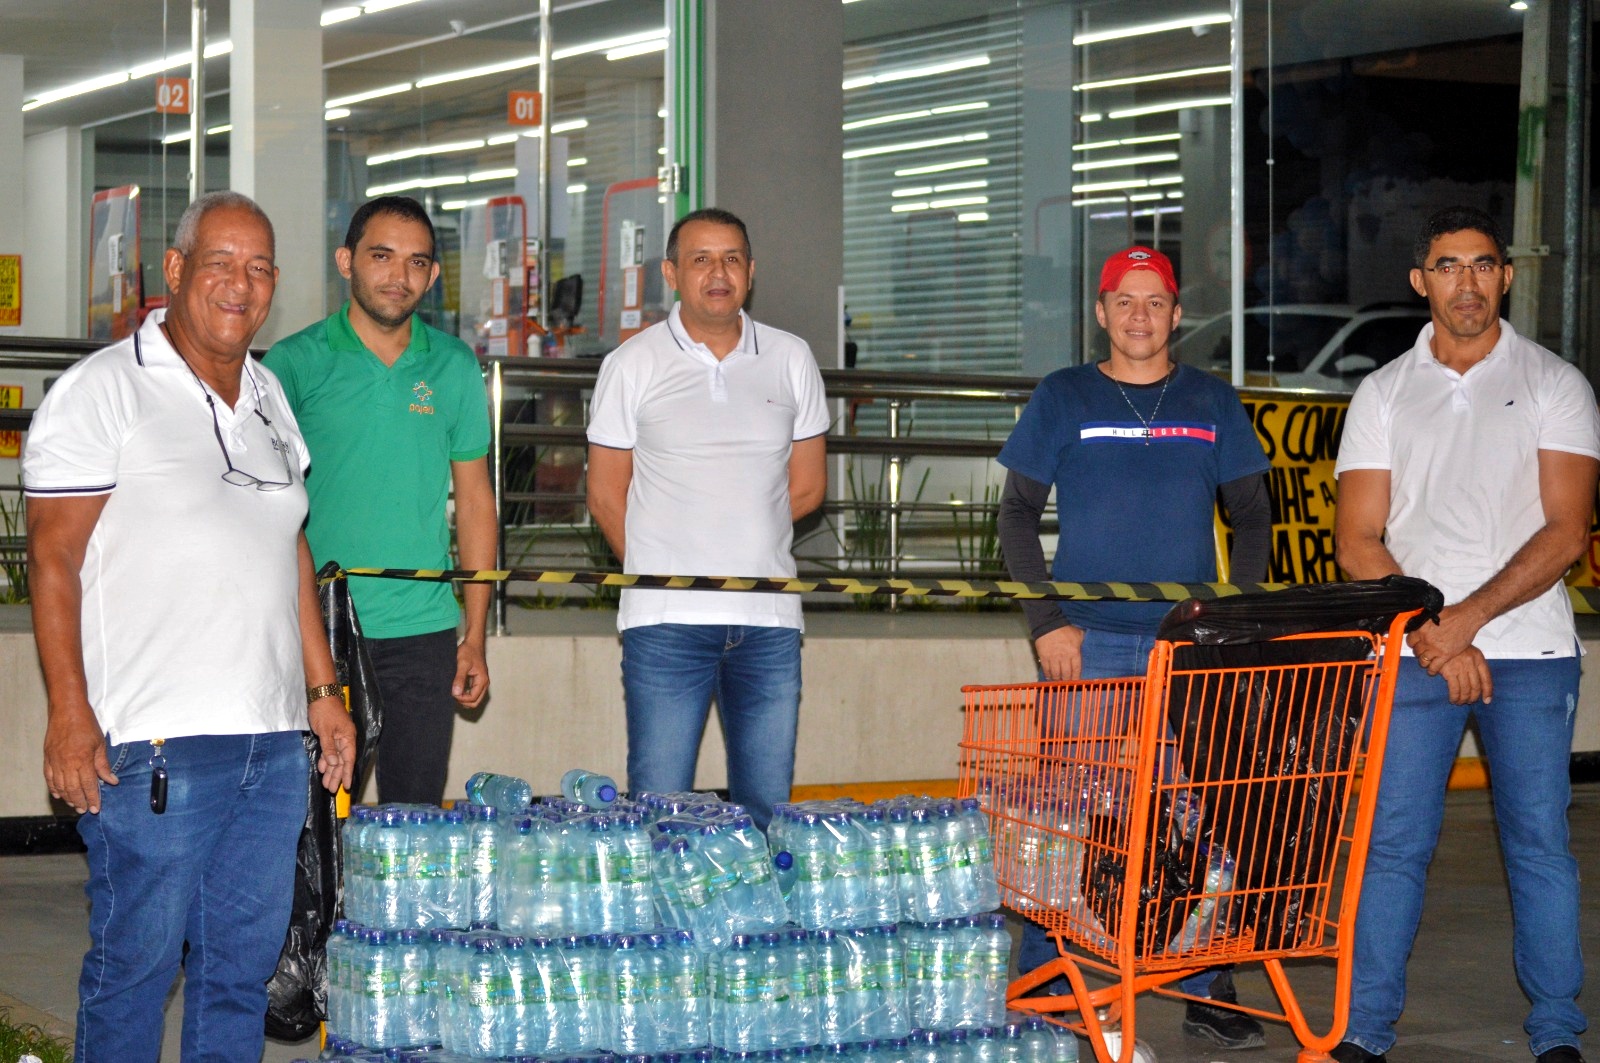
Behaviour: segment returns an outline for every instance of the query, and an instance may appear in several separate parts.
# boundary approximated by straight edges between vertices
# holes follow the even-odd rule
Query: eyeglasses
[[[227,470],[220,479],[233,486],[253,487],[260,491],[274,491],[284,489],[294,483],[293,469],[289,460],[289,447],[277,433],[272,421],[265,416],[260,407],[261,394],[253,376],[250,377],[256,400],[256,408],[252,411],[265,425],[272,437],[271,446],[279,455],[283,463],[286,479],[282,481],[266,480],[239,469],[234,466],[220,430],[220,423],[213,397],[185,359],[185,366],[201,387],[203,396],[211,413],[215,437],[223,454]]]
[[[1423,267],[1424,271],[1435,273],[1445,278],[1449,278],[1471,274],[1484,278],[1491,276],[1503,266],[1501,262],[1489,260],[1482,260],[1466,263],[1441,263],[1434,267]]]

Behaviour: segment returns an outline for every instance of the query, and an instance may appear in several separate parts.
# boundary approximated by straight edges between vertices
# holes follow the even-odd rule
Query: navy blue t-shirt
[[[1126,581],[1212,582],[1217,578],[1214,509],[1218,485],[1267,470],[1268,460],[1234,388],[1223,380],[1179,364],[1154,412],[1162,384],[1120,387],[1095,365],[1082,365],[1051,372],[1037,387],[997,460],[1006,468],[1055,488],[1061,537],[1052,567],[1053,580],[1079,582]],[[1170,602],[1060,602],[1064,614],[1074,625],[1127,633],[1154,634]]]

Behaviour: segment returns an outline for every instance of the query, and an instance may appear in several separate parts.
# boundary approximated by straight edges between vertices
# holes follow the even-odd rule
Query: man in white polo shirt
[[[337,688],[304,536],[306,450],[277,379],[249,358],[248,345],[270,310],[277,274],[271,225],[256,203],[234,192],[203,195],[185,210],[163,264],[171,308],[152,312],[134,336],[85,358],[57,380],[34,416],[22,461],[35,632],[49,703],[43,770],[51,794],[83,813],[76,827],[87,848],[91,946],[83,960],[75,1041],[79,1063],[154,1063],[161,1051],[164,1002],[181,963],[186,973],[182,1042],[183,1060],[256,1060],[262,1056],[267,993],[292,913],[296,847],[306,817],[309,762],[303,731],[319,738],[321,782],[331,791],[350,782],[355,733]]]
[[[820,373],[806,343],[793,335],[755,323],[742,311],[755,273],[746,226],[733,213],[713,208],[689,213],[672,228],[662,272],[679,297],[667,320],[646,329],[606,357],[593,393],[586,492],[591,514],[629,573],[793,577],[792,522],[820,506],[826,487],[824,434],[829,424]],[[725,737],[729,791],[764,829],[775,804],[789,799],[800,691],[801,609],[797,595],[626,588],[619,611],[628,733],[628,780],[630,789],[666,792],[690,789],[709,704],[715,694]]]
[[[1438,622],[1413,633],[1399,678],[1356,927],[1351,1006],[1347,1032],[1332,1054],[1341,1063],[1383,1061],[1404,1005],[1405,970],[1422,911],[1426,872],[1440,832],[1446,786],[1468,716],[1473,715],[1488,763],[1514,916],[1516,977],[1533,1005],[1524,1026],[1538,1063],[1582,1063],[1578,1040],[1587,1023],[1575,1000],[1582,989],[1578,868],[1568,842],[1569,765],[1580,670],[1572,610],[1561,577],[1585,549],[1600,463],[1600,420],[1591,386],[1575,367],[1517,333],[1498,313],[1513,273],[1498,226],[1483,212],[1458,206],[1428,218],[1415,243],[1411,285],[1429,301],[1431,318],[1412,349],[1364,380],[1352,399],[1338,458],[1337,550],[1340,564],[1353,579],[1373,579],[1400,572],[1438,585],[1448,603]]]

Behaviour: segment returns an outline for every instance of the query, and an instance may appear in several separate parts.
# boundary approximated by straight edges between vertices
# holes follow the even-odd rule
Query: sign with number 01
[[[191,90],[191,81],[186,78],[158,78],[156,84],[156,109],[158,113],[190,115],[192,109]]]
[[[540,94],[536,91],[519,91],[508,93],[508,123],[512,125],[529,126],[537,126],[541,124],[542,112]]]

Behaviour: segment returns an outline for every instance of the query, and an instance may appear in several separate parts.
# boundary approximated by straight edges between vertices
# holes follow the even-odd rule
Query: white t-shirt
[[[1590,384],[1574,366],[1516,333],[1508,321],[1500,321],[1501,336],[1489,355],[1462,374],[1441,365],[1432,354],[1433,323],[1425,325],[1414,348],[1364,380],[1351,400],[1335,470],[1384,469],[1391,473],[1386,545],[1404,573],[1428,580],[1443,592],[1446,603],[1458,603],[1494,576],[1545,523],[1539,487],[1538,452],[1544,450],[1600,457],[1600,416]],[[1541,596],[1496,618],[1482,629],[1474,643],[1489,658],[1571,657],[1576,651],[1572,609],[1564,587],[1559,581]]]
[[[794,577],[788,471],[792,443],[826,432],[829,422],[821,376],[807,345],[796,336],[755,323],[741,312],[741,344],[721,360],[685,333],[676,304],[667,319],[630,339],[604,359],[593,395],[587,439],[597,445],[634,451],[625,522],[625,569],[628,573],[773,577]],[[624,589],[618,629],[662,623],[803,627],[798,595],[742,592]]]
[[[41,403],[28,432],[22,462],[25,493],[33,498],[108,495],[90,539],[81,571],[83,657],[90,703],[113,743],[206,734],[244,734],[306,729],[307,714],[298,611],[297,537],[308,508],[303,476],[310,459],[276,377],[249,359],[236,408],[230,408],[194,375],[159,330],[165,310],[151,313],[136,335],[85,358],[56,381]],[[227,466],[205,397],[209,393],[233,467],[267,481],[293,481],[285,488],[267,492],[223,481]]]

